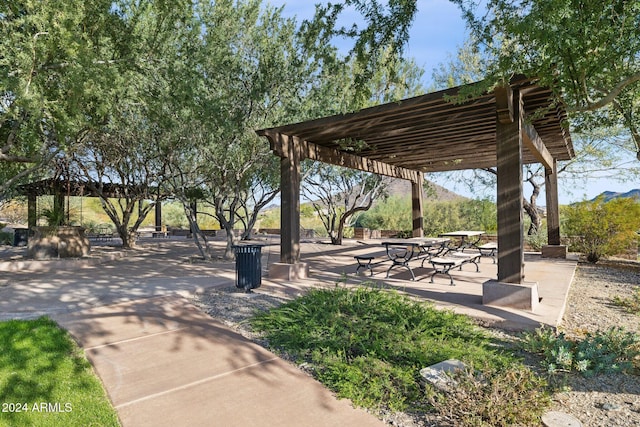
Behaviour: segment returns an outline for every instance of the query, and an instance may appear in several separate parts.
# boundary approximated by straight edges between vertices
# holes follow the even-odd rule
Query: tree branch
[[[588,101],[587,105],[583,107],[572,107],[567,108],[567,112],[585,112],[597,110],[611,103],[621,94],[623,90],[630,85],[640,81],[640,72],[628,76],[611,89],[608,94],[596,102],[592,102]]]

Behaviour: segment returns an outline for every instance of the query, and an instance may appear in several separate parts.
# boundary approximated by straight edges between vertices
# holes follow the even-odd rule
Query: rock
[[[439,390],[446,392],[458,383],[453,378],[446,374],[455,372],[457,370],[464,370],[465,366],[463,362],[455,359],[449,359],[419,370],[420,374],[424,381],[429,383]]]
[[[542,422],[543,426],[548,427],[582,427],[582,423],[576,418],[569,414],[557,411],[549,411],[542,416]]]
[[[605,411],[612,411],[620,409],[620,406],[612,403],[608,403],[608,402],[601,405],[601,409]]]

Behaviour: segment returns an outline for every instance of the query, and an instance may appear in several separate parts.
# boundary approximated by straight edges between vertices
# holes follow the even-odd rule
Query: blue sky
[[[415,59],[416,63],[426,70],[423,79],[426,87],[430,85],[432,72],[440,64],[448,61],[450,55],[455,55],[457,48],[463,44],[468,35],[468,31],[458,8],[448,0],[417,0],[418,6],[418,13],[411,28],[410,39],[405,51],[406,55]],[[626,192],[635,188],[640,188],[640,182],[621,182],[609,179],[593,179],[584,179],[583,185],[576,186],[575,182],[570,183],[560,180],[559,185],[560,204],[565,204],[580,200],[593,198],[604,191]],[[269,3],[277,6],[284,5],[284,15],[289,16],[296,16],[299,21],[313,16],[315,1],[305,0],[270,0]],[[478,197],[478,193],[472,193],[461,185],[455,185],[443,178],[434,180],[439,184],[468,197]],[[357,13],[345,14],[344,21],[348,25],[350,20],[358,20]],[[544,195],[540,195],[539,204],[544,205]],[[525,186],[525,196],[527,191]]]

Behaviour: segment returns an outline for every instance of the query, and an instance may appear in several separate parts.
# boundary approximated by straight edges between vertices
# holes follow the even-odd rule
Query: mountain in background
[[[603,197],[605,202],[609,201],[616,198],[635,198],[640,201],[640,189],[634,189],[627,192],[623,193],[618,192],[606,191],[602,193],[593,199],[591,200],[593,201],[600,197]]]
[[[427,181],[427,190],[423,190],[423,197],[425,201],[458,201],[467,200],[467,198],[445,188],[430,181]],[[411,197],[411,184],[409,181],[401,179],[392,179],[388,189],[388,195],[394,195]]]

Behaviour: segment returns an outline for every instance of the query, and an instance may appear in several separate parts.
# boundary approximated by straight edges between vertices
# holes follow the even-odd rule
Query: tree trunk
[[[183,202],[183,206],[186,216],[188,220],[191,232],[195,243],[197,247],[200,254],[204,260],[211,261],[212,258],[208,250],[208,242],[205,235],[201,231],[197,222],[197,213],[192,206],[190,202]],[[204,248],[201,242],[201,240],[204,244]]]
[[[531,223],[527,234],[530,236],[536,234],[542,225],[542,219],[537,207],[537,199],[540,193],[542,185],[535,181],[536,172],[534,173],[529,170],[529,175],[526,181],[529,182],[533,189],[529,202],[523,196],[523,208],[530,219]]]
[[[542,219],[540,214],[535,203],[531,203],[525,199],[523,200],[523,207],[526,213],[530,217],[531,223],[527,233],[529,235],[533,235],[537,233],[542,223]]]
[[[233,248],[235,241],[235,237],[234,233],[233,228],[228,227],[228,222],[225,226],[226,236],[226,242],[227,242],[225,250],[224,258],[228,260],[235,260],[235,252]]]
[[[118,234],[122,241],[122,247],[126,249],[133,249],[136,245],[136,232],[132,230],[128,230],[125,224],[116,227]]]
[[[228,220],[225,216],[225,211],[222,204],[222,199],[215,200],[216,212],[216,216],[221,226],[226,232],[226,240],[227,242],[225,250],[224,259],[231,260],[235,260],[235,253],[233,246],[235,243],[235,235],[233,230],[235,223],[234,219],[235,203],[232,203],[228,211],[229,211],[230,218]]]

